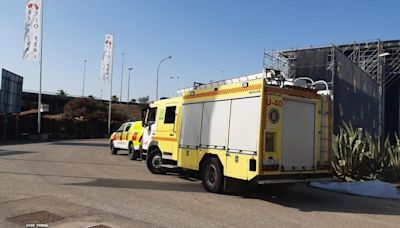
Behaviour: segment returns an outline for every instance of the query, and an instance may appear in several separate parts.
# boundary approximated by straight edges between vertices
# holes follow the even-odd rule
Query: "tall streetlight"
[[[128,85],[127,100],[127,108],[129,104],[130,95],[129,92],[130,94],[130,78],[131,72],[133,69],[133,67],[129,68],[128,69]]]
[[[181,77],[177,76],[173,77],[175,76],[173,76],[169,77],[172,79],[176,78],[176,93],[178,93],[179,83],[179,78]]]
[[[126,54],[122,53],[122,63],[121,78],[120,93],[120,98],[119,98],[122,103],[122,95],[123,81],[124,65],[124,55]]]
[[[83,82],[82,93],[82,97],[84,97],[85,83],[85,79],[86,69],[86,65],[87,61],[85,58],[84,62],[83,75]]]
[[[385,106],[386,98],[385,88],[386,86],[386,70],[385,72],[386,64],[386,57],[390,56],[391,55],[389,52],[385,52],[378,55],[379,64],[381,68],[380,72],[381,76],[380,82],[381,84],[381,122],[382,125],[380,131],[381,136],[383,137],[381,141],[381,145],[382,149],[384,147],[385,131],[385,112],[386,104]]]
[[[158,66],[157,70],[157,74],[156,89],[156,99],[157,101],[159,97],[158,96],[158,90],[159,74],[159,69],[161,64],[165,61],[172,58],[172,56],[169,56],[161,60]]]

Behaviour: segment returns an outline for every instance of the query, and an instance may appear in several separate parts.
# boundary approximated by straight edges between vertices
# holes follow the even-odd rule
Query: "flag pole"
[[[111,117],[112,111],[111,113],[112,107],[112,89],[113,71],[113,65],[114,49],[114,42],[115,38],[113,34],[112,49],[111,64],[111,68],[110,85],[110,92],[109,105],[108,122],[108,133],[110,136],[111,132]]]
[[[39,80],[39,85],[38,104],[38,117],[37,122],[38,126],[37,127],[37,131],[40,136],[41,132],[41,106],[42,80],[42,73],[43,47],[43,23],[44,5],[44,0],[42,0],[41,5],[41,16],[40,21],[41,19],[41,28],[40,53]]]
[[[108,134],[112,133],[111,132],[111,115],[112,103],[111,105],[112,97],[112,75],[111,73],[110,84],[110,94],[109,105],[108,120]]]

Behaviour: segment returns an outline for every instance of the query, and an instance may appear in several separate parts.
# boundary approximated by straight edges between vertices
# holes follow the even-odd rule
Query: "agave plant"
[[[369,133],[365,131],[365,135],[364,139],[367,146],[366,150],[361,153],[360,161],[362,161],[360,167],[361,176],[366,179],[375,179],[382,174],[389,165],[390,159],[387,148],[383,145],[390,145],[388,138],[386,139],[384,144],[381,143],[381,137],[374,137]]]
[[[389,163],[389,167],[391,170],[393,174],[393,179],[399,181],[400,179],[400,141],[397,134],[395,136],[395,144],[391,145],[390,145],[389,141],[388,143],[385,143],[385,148],[387,149],[390,159]]]
[[[338,134],[335,137],[333,141],[333,149],[332,166],[336,174],[339,178],[346,179],[355,179],[358,175],[359,160],[357,156],[363,149],[364,144],[362,142],[362,131],[359,129],[355,129],[350,125],[343,123],[344,127],[341,127]]]
[[[376,179],[385,169],[389,164],[390,158],[386,149],[381,144],[380,137],[375,137],[361,128],[354,129],[350,123],[348,124],[343,122],[343,126],[340,127],[339,134],[336,135],[333,141],[333,149],[332,166],[337,177],[345,180]],[[387,144],[389,140],[385,140]],[[400,150],[400,143],[399,148]]]

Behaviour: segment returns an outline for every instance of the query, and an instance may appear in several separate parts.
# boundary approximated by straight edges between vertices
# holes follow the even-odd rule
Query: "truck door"
[[[160,115],[157,121],[157,126],[156,137],[154,137],[158,142],[161,150],[163,154],[163,158],[168,159],[172,159],[173,154],[177,152],[177,127],[178,129],[177,122],[177,103],[170,104],[172,103],[168,104],[160,110]]]
[[[157,107],[152,107],[147,110],[147,114],[145,120],[145,126],[143,130],[142,143],[142,149],[145,151],[147,151],[150,141],[151,142],[153,135],[154,137],[156,127],[156,123],[155,123],[157,112]]]
[[[129,131],[131,127],[132,124],[131,123],[127,123],[122,134],[123,134],[122,139],[124,140],[121,140],[121,145],[123,149],[128,149],[129,141],[129,137],[132,137],[130,136],[129,135]]]
[[[116,139],[113,141],[115,149],[116,148],[123,149],[123,132],[126,126],[126,124],[122,124],[124,125],[121,125],[119,129],[117,130],[115,134],[116,134]]]

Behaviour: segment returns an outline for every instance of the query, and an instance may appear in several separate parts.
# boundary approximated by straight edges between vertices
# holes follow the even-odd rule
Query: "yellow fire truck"
[[[331,103],[329,97],[313,89],[295,86],[293,82],[281,81],[271,78],[271,74],[266,71],[262,73],[208,84],[198,84],[191,88],[182,91],[182,96],[157,101],[151,104],[144,124],[151,134],[151,139],[148,144],[147,155],[147,167],[152,173],[159,174],[167,172],[169,168],[181,168],[200,172],[204,188],[211,192],[221,192],[225,190],[227,179],[251,181],[261,184],[298,182],[331,177],[330,157],[331,149],[332,127]]]

